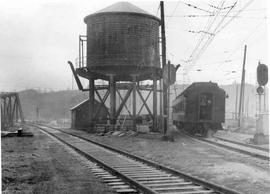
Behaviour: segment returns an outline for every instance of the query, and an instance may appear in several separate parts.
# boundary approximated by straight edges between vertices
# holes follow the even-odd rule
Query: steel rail
[[[238,142],[231,140],[215,136],[213,136],[214,138],[224,141],[240,145],[256,149],[263,151],[269,152],[269,148],[260,147],[255,145],[249,144]]]
[[[149,188],[144,185],[141,184],[137,181],[125,175],[114,168],[108,164],[86,153],[79,149],[67,142],[60,138],[56,135],[50,132],[49,132],[41,127],[40,127],[37,125],[31,125],[35,127],[36,127],[45,132],[49,134],[63,143],[67,145],[86,158],[91,161],[93,161],[100,165],[108,171],[115,175],[124,180],[128,183],[136,187],[136,190],[138,190],[145,193],[154,194],[158,194],[158,193]],[[54,128],[53,129],[61,131],[63,133],[65,133],[58,129]],[[73,134],[68,134],[70,135],[72,135]],[[48,127],[47,125],[46,127]],[[83,139],[82,137],[81,139]],[[66,133],[67,134],[69,133]]]
[[[78,135],[61,130],[61,129],[45,125],[43,126],[45,126],[59,131],[63,133],[68,134],[73,136],[84,140],[94,144],[121,154],[130,158],[144,163],[157,169],[163,170],[172,174],[173,175],[179,176],[194,183],[195,184],[200,185],[206,188],[207,189],[214,190],[214,192],[222,193],[227,194],[241,194],[241,192],[231,189],[200,178],[195,177],[187,173],[182,172],[173,168],[164,166],[155,162],[151,161],[136,155],[127,152],[114,147],[113,146],[104,144]],[[123,179],[128,180],[126,181],[130,182],[139,188],[147,193],[153,193],[149,189],[151,188],[144,188],[136,181],[125,176],[120,173],[115,169],[106,164],[107,168],[120,176],[123,176]],[[97,159],[91,157],[95,162],[96,160]],[[40,128],[39,126],[33,125],[36,127]]]
[[[220,147],[226,148],[226,149],[238,152],[244,154],[254,157],[265,160],[269,161],[269,154],[268,152],[268,156],[265,156],[258,153],[252,152],[251,152],[247,150],[240,149],[235,147],[223,144],[221,142],[217,142],[202,138],[197,138],[198,140],[206,142]],[[235,142],[231,143],[233,142],[226,141],[230,143],[235,144]],[[243,146],[247,146],[245,145],[240,145]],[[219,141],[223,141],[225,140],[221,140]],[[237,144],[235,145],[239,145],[241,144]],[[255,149],[257,148],[253,148],[251,149]]]
[[[211,144],[215,146],[221,147],[226,149],[229,150],[243,154],[247,155],[264,160],[270,161],[268,160],[270,160],[269,156],[269,152],[268,151],[268,156],[262,155],[258,153],[252,152],[231,146],[216,142],[212,140],[200,137],[195,137],[190,135],[185,131],[181,130],[183,134],[194,140],[207,143],[207,144]],[[232,144],[239,145],[245,147],[246,147],[249,149],[257,149],[258,151],[262,151],[267,152],[267,150],[261,150],[256,147],[256,148],[248,146],[239,142],[236,143],[236,142],[228,140],[227,141],[222,138],[216,138],[218,139],[221,141],[228,142]],[[217,137],[213,137],[215,138]]]

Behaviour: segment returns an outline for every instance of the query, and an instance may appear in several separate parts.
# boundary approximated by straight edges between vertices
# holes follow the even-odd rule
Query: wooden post
[[[1,102],[1,98],[0,101],[0,130],[2,131],[3,130],[2,127],[2,107],[3,109]]]
[[[264,112],[266,112],[266,87],[264,85]]]
[[[95,98],[94,93],[94,80],[93,78],[89,78],[89,115],[90,125],[90,129],[92,132],[94,125],[94,112],[95,114],[94,101]]]
[[[235,107],[235,119],[237,119],[237,115],[238,101],[238,87],[237,83],[235,83],[236,87],[236,94]]]
[[[115,125],[116,123],[115,112],[116,114],[116,84],[114,79],[114,75],[110,75],[110,80],[109,84],[110,90],[110,123],[111,125]]]
[[[159,102],[160,108],[159,113],[160,111],[159,116],[159,129],[162,130],[163,124],[163,95],[162,88],[163,90],[162,82],[163,82],[161,78],[159,82],[159,87],[160,91],[159,94]]]
[[[156,73],[153,78],[153,126],[152,130],[156,132],[157,130],[157,82]]]
[[[240,93],[239,111],[238,123],[238,127],[241,127],[242,118],[243,114],[243,108],[244,102],[243,104],[244,97],[245,81],[245,69],[246,55],[247,45],[245,45],[244,50],[244,57],[243,61],[242,74],[241,84]]]
[[[167,101],[167,116],[168,114],[167,119],[167,129],[169,129],[171,119],[170,116],[170,88],[171,76],[171,72],[170,74],[171,70],[171,64],[169,60],[168,63],[168,81],[167,96],[168,94]]]
[[[248,119],[249,115],[249,96],[247,97],[246,106],[246,116]]]
[[[132,102],[133,100],[133,109],[132,107],[133,111],[133,131],[137,131],[136,122],[136,76],[134,75],[132,76],[133,92],[133,97]]]
[[[257,94],[259,95],[259,114],[261,114],[261,94]]]
[[[162,1],[160,1],[161,19],[161,31],[162,49],[162,67],[163,71],[166,65],[166,45],[165,28],[164,10],[164,2]],[[163,118],[164,116],[163,123],[163,129],[164,135],[166,134],[167,130],[167,119],[168,115],[167,110],[167,83],[166,85],[164,78],[163,80]]]

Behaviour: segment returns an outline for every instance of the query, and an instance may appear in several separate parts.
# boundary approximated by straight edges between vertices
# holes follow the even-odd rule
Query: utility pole
[[[246,106],[246,116],[248,119],[249,115],[249,96],[247,97]]]
[[[264,85],[264,112],[266,112],[266,87]]]
[[[165,30],[165,26],[164,9],[164,2],[162,1],[160,1],[160,5],[161,19],[161,33],[162,51],[162,68],[164,71],[166,64],[166,43]],[[168,103],[167,96],[168,98],[167,91],[167,83],[165,83],[164,77],[163,79],[163,129],[164,135],[166,134],[168,126],[167,120],[168,116]]]
[[[245,69],[246,55],[247,45],[245,45],[244,50],[243,66],[242,71],[242,77],[241,82],[240,95],[239,110],[238,125],[239,128],[241,125],[243,114],[243,108],[244,102],[243,104],[244,98],[245,82]]]
[[[175,98],[177,97],[177,93],[176,88],[174,83],[174,86]]]
[[[168,81],[167,96],[168,94],[167,99],[167,129],[169,129],[170,123],[170,91],[171,75],[171,64],[169,60],[168,62]]]
[[[236,90],[236,94],[235,107],[235,118],[237,121],[237,115],[238,101],[238,86],[236,82],[235,81]]]
[[[39,106],[37,104],[36,109],[36,121],[39,121]]]

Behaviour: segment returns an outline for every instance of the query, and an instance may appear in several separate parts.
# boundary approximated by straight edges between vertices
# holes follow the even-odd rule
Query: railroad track
[[[232,143],[239,145],[241,145],[247,147],[253,148],[259,150],[266,151],[264,152],[269,152],[269,148],[260,147],[255,145],[249,144],[238,142],[231,140],[219,137],[213,136],[214,138],[220,140]]]
[[[204,142],[233,151],[243,154],[247,155],[264,160],[270,161],[269,160],[269,149],[265,148],[263,148],[253,145],[237,142],[230,140],[218,137],[213,136],[212,138],[205,138],[193,136],[189,135],[187,132],[183,131],[182,131],[184,135],[185,135],[194,140]]]
[[[110,146],[99,143],[76,135],[65,132],[59,129],[53,128],[45,126],[29,124],[32,126],[36,127],[54,138],[55,138],[73,149],[80,154],[88,159],[93,163],[88,166],[94,174],[102,179],[107,184],[118,193],[144,193],[155,194],[159,193],[174,194],[178,193],[185,194],[222,193],[235,194],[239,192],[192,176],[176,170],[161,165],[145,159],[117,149]]]

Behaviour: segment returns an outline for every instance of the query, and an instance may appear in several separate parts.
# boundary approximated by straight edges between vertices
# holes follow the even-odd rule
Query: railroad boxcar
[[[216,83],[210,82],[195,82],[182,92],[173,102],[172,108],[173,108],[172,114],[173,122],[178,128],[183,128],[187,132],[193,135],[197,133],[201,134],[203,136],[208,136],[212,131],[212,133],[222,129],[222,124],[225,120],[225,102],[226,94],[224,90],[219,87]]]

